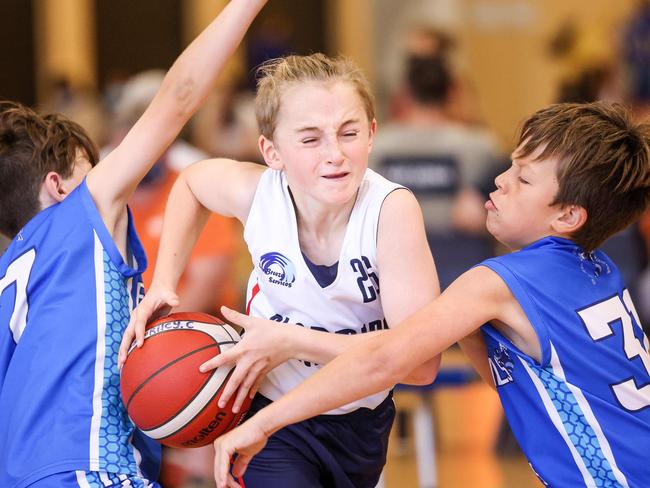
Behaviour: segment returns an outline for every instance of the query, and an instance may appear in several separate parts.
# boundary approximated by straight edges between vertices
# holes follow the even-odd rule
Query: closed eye
[[[518,178],[521,183],[529,185],[531,183],[520,176],[519,178]]]

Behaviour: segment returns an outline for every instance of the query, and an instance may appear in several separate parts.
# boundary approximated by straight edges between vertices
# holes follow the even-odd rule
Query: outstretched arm
[[[249,25],[267,0],[231,0],[220,14],[184,51],[169,70],[160,89],[147,109],[119,145],[88,174],[87,183],[90,192],[109,231],[113,233],[117,222],[125,211],[126,202],[149,169],[176,137],[183,126],[204,101],[223,67],[242,39]]]
[[[238,454],[234,467],[235,476],[241,475],[254,455],[262,448],[268,436],[285,426],[319,414],[390,387],[419,365],[434,357],[490,320],[502,318],[503,311],[513,299],[504,283],[494,272],[484,267],[476,267],[467,272],[458,279],[439,297],[414,314],[397,327],[361,343],[345,352],[286,395],[260,411],[244,424],[216,440],[215,475],[219,487],[228,486],[230,456]]]

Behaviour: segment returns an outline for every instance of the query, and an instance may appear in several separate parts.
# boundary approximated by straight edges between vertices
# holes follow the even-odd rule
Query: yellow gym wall
[[[33,0],[36,51],[35,62],[37,99],[41,101],[48,98],[49,80],[66,77],[75,87],[96,87],[96,59],[94,21],[94,0]]]
[[[462,0],[466,24],[459,32],[462,54],[466,59],[467,70],[475,84],[481,113],[489,126],[494,129],[505,149],[511,149],[515,130],[528,114],[554,101],[558,85],[562,77],[575,73],[589,63],[600,61],[615,61],[615,48],[620,25],[635,5],[635,0]],[[578,39],[576,48],[566,60],[560,61],[551,58],[548,49],[549,43],[560,27],[570,19],[576,23]]]
[[[496,133],[505,150],[510,148],[514,130],[525,116],[536,109],[553,101],[560,78],[586,61],[595,58],[611,59],[618,26],[634,7],[634,0],[455,0],[329,0],[326,19],[327,45],[331,52],[339,52],[353,58],[359,63],[375,86],[380,105],[391,89],[387,73],[381,66],[399,51],[391,48],[398,36],[391,34],[410,11],[421,14],[419,20],[435,23],[453,33],[458,39],[458,65],[471,82],[476,93],[480,115]],[[39,101],[46,98],[46,80],[56,76],[65,76],[74,86],[97,87],[94,21],[94,0],[33,0],[35,14],[37,87]],[[184,0],[184,40],[186,44],[224,6],[227,0]],[[574,19],[580,38],[579,51],[563,65],[549,56],[547,48],[549,41],[567,19]],[[242,66],[241,52],[231,64],[221,82],[227,82]],[[389,38],[389,50],[380,44]]]

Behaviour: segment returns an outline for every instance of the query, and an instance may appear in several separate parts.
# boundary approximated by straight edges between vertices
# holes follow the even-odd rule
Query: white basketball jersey
[[[261,176],[245,227],[244,234],[254,265],[248,284],[247,299],[247,314],[286,323],[294,323],[317,330],[343,334],[354,334],[389,328],[385,320],[379,293],[379,271],[377,267],[377,237],[379,216],[382,204],[389,193],[400,187],[368,169],[361,184],[349,221],[339,257],[336,278],[329,286],[321,287],[308,267],[300,249],[296,217],[286,178],[283,172],[269,169]],[[272,400],[276,400],[302,382],[319,368],[318,364],[292,359],[272,370],[259,390],[261,394]],[[329,412],[329,414],[344,414],[364,406],[373,409],[386,398],[387,390]]]

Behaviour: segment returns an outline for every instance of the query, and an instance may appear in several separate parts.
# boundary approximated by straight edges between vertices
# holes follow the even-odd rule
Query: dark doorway
[[[0,60],[0,98],[18,101],[27,105],[34,105],[36,99],[34,55],[33,24],[33,15],[32,2],[23,0],[2,0],[2,15],[0,15]]]
[[[157,68],[167,70],[182,50],[182,0],[95,0],[97,29],[98,78],[100,89],[104,89],[107,83],[128,77],[143,70]]]

